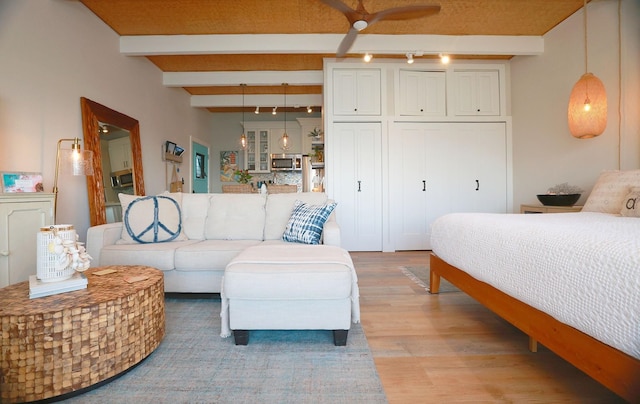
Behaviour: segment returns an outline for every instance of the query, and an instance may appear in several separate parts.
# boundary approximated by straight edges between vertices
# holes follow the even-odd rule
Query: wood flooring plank
[[[541,345],[538,353],[529,353],[527,336],[464,293],[455,292],[432,295],[404,275],[399,268],[405,266],[428,265],[428,251],[390,253],[351,252],[359,279],[362,326],[372,351],[375,363],[387,396],[389,403],[589,403],[597,404],[623,403],[622,399]]]

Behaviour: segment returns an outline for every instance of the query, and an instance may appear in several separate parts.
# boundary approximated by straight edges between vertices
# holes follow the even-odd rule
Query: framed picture
[[[2,186],[2,192],[7,193],[21,193],[40,192],[44,192],[42,177],[41,173],[13,172],[0,172],[0,178]]]
[[[238,170],[238,151],[220,151],[220,182],[235,182],[235,171]]]
[[[174,154],[176,146],[176,144],[172,142],[168,141],[166,141],[165,146],[166,150],[165,151],[170,154]]]
[[[184,150],[183,148],[177,145],[175,145],[174,155],[175,154],[177,156],[181,156],[183,154]]]

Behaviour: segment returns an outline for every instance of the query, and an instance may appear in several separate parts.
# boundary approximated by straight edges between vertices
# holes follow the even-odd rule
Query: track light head
[[[407,53],[406,55],[407,59],[407,63],[409,64],[413,64],[414,62],[413,54],[411,53]]]

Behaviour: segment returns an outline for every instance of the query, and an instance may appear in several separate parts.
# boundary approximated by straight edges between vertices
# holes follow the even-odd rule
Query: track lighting
[[[259,108],[259,106],[256,106],[256,108],[254,112],[255,114],[259,114],[260,113]]]
[[[413,54],[411,53],[407,53],[406,55],[407,59],[407,63],[409,64],[413,64],[414,63]]]
[[[312,113],[313,111],[312,107],[310,106],[308,106],[307,109],[307,113]]]
[[[277,113],[277,106],[274,106],[272,110],[272,115],[276,115]]]
[[[363,58],[364,62],[368,63],[369,62],[372,60],[372,56],[371,54],[367,52],[364,56]]]
[[[450,62],[450,58],[449,55],[444,54],[440,53],[439,56],[442,64],[448,64]]]

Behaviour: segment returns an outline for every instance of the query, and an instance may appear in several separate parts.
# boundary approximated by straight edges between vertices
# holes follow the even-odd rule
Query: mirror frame
[[[90,226],[94,226],[107,223],[106,218],[106,211],[105,192],[104,188],[99,130],[99,122],[110,124],[129,131],[130,137],[134,178],[134,191],[136,195],[145,196],[141,151],[139,124],[137,120],[81,96],[81,103],[82,121],[85,149],[93,151],[93,176],[87,176],[87,191],[89,206]]]

